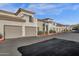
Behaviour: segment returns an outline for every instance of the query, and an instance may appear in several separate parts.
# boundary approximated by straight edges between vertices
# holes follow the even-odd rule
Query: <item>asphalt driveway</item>
[[[79,42],[72,41],[60,39],[54,38],[53,39],[47,40],[37,43],[31,45],[19,47],[18,50],[22,55],[23,56],[79,56]]]
[[[35,43],[42,41],[51,39],[52,38],[58,38],[66,40],[76,41],[79,42],[79,33],[61,33],[63,34],[59,34],[54,36],[50,35],[52,36],[40,37],[31,37],[25,38],[27,37],[22,38],[12,39],[6,39],[5,42],[1,43],[0,46],[0,55],[3,56],[17,56],[21,55],[17,50],[18,47],[29,45]]]

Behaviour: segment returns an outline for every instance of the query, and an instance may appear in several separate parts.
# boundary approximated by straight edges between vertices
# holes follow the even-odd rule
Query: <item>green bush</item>
[[[49,33],[56,33],[56,31],[54,30],[50,30]]]
[[[66,29],[64,30],[63,31],[63,32],[67,32],[70,31]]]
[[[43,34],[45,33],[42,31],[38,31],[38,35]]]
[[[46,34],[48,34],[47,30],[45,33]]]
[[[0,34],[0,38],[4,37],[2,36],[4,35]]]

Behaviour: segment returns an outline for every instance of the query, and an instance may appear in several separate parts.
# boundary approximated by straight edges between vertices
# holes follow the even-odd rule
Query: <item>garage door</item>
[[[25,35],[28,36],[36,36],[36,27],[25,27]]]
[[[20,26],[16,26],[6,25],[4,26],[5,38],[15,38],[22,37],[22,27]]]

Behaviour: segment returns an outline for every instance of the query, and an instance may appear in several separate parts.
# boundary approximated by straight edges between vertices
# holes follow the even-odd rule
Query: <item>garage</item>
[[[25,27],[25,36],[36,36],[36,27]]]
[[[22,27],[20,26],[6,25],[4,27],[4,32],[5,38],[15,38],[22,37]]]

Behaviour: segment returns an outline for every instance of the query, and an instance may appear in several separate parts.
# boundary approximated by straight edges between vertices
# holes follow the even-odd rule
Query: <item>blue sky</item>
[[[45,18],[51,18],[55,20],[57,22],[64,24],[75,24],[79,23],[79,4],[77,3],[62,3],[64,4],[60,3],[8,3],[4,4],[6,3],[1,3],[0,5],[0,9],[3,10],[10,11],[11,12],[15,12],[19,9],[17,8],[23,8],[28,10],[33,11],[37,14],[33,15],[37,18],[42,18],[40,19]]]

